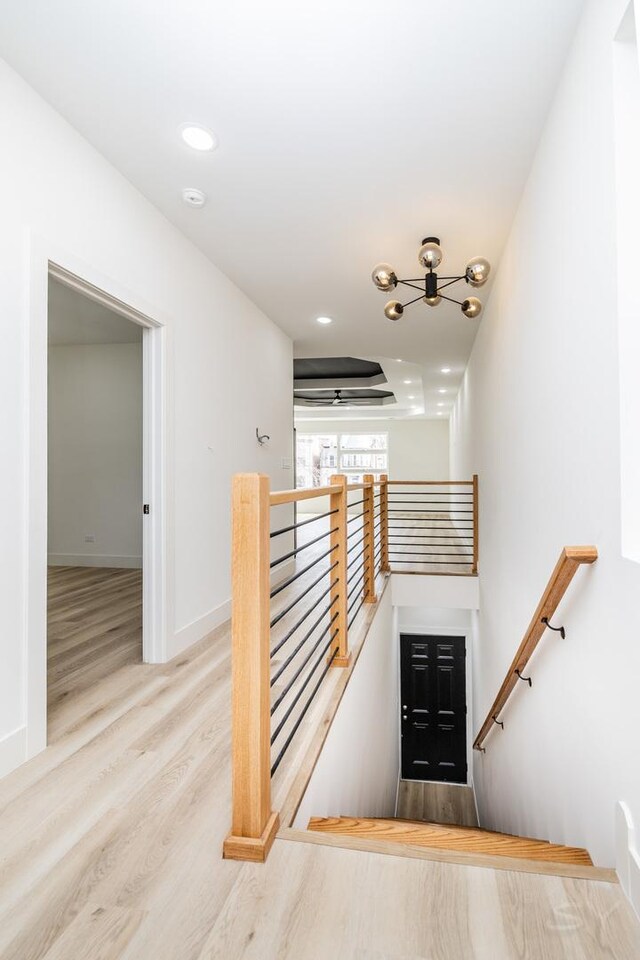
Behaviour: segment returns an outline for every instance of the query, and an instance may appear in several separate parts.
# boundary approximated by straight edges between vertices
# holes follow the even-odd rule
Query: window
[[[382,474],[388,472],[388,433],[366,434],[351,434],[297,434],[296,455],[296,468],[297,484],[299,488],[328,485],[331,474],[342,473],[347,475],[350,483],[362,483],[364,474],[371,474],[377,479]]]

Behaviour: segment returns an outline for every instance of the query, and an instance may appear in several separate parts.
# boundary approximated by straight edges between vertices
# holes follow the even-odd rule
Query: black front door
[[[465,637],[431,636],[402,633],[400,637],[401,649],[401,698],[402,778],[412,780],[446,781],[456,783],[467,783],[466,738]]]

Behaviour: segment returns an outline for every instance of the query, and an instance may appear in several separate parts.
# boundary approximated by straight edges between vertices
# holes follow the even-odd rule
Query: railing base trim
[[[345,656],[335,656],[331,661],[332,667],[340,667],[342,668],[350,666],[351,662],[351,654],[350,652]],[[329,660],[326,661],[329,662]]]
[[[261,837],[255,838],[236,836],[229,834],[223,844],[223,859],[237,860],[264,863],[280,826],[279,814],[272,811]]]

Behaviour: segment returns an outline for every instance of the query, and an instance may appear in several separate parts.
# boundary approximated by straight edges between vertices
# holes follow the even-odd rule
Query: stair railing
[[[564,627],[553,627],[550,622],[571,581],[581,564],[591,564],[597,560],[598,555],[596,546],[568,546],[563,548],[558,561],[521,643],[503,681],[495,699],[476,737],[473,745],[474,749],[484,752],[483,744],[491,730],[497,725],[504,729],[504,722],[499,719],[502,710],[519,682],[524,681],[531,687],[531,678],[524,675],[528,663],[546,629],[556,630],[564,637]]]
[[[264,861],[279,827],[278,815],[272,808],[272,781],[306,716],[310,720],[331,672],[351,665],[350,633],[359,627],[360,612],[376,603],[381,576],[394,572],[472,574],[477,568],[477,479],[463,482],[389,481],[387,476],[363,475],[363,483],[349,483],[347,477],[336,473],[325,487],[272,492],[267,475],[241,473],[232,480],[232,826],[223,848],[225,858]],[[309,518],[292,521],[287,507],[305,502],[314,512]]]

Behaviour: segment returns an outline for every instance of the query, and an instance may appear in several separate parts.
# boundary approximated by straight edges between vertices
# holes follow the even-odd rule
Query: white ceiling
[[[140,342],[142,337],[142,327],[135,323],[117,314],[106,307],[49,277],[48,296],[48,339],[51,346]]]
[[[416,276],[418,244],[425,234],[439,235],[445,252],[442,273],[462,272],[467,258],[481,253],[497,264],[583,0],[365,0],[326,0],[316,4],[290,0],[181,0],[180,4],[143,0],[113,0],[100,4],[77,0],[24,0],[0,5],[0,53],[293,338],[297,356],[341,355],[394,357],[420,364],[426,391],[438,388],[437,370],[445,364],[462,373],[479,323],[463,317],[456,306],[415,304],[395,326],[382,314],[385,298],[369,282],[375,262],[389,260],[403,276]],[[200,155],[182,144],[177,129],[186,120],[205,124],[219,136],[219,149]],[[204,209],[187,208],[179,198],[183,187],[198,187],[209,195]],[[323,313],[336,321],[323,328],[314,322]]]

